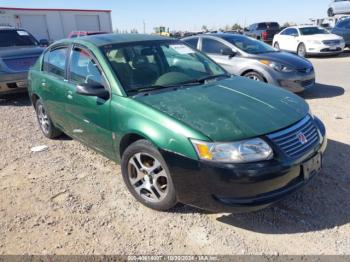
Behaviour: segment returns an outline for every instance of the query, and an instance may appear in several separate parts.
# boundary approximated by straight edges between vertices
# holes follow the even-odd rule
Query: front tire
[[[123,154],[121,164],[122,173],[123,179],[130,193],[140,202],[147,207],[159,211],[166,211],[174,207],[177,203],[176,192],[167,166],[163,158],[159,152],[151,143],[146,140],[138,140],[128,147]]]
[[[266,82],[264,78],[260,73],[254,71],[250,71],[252,72],[249,72],[243,75],[243,76],[255,81],[262,82]]]
[[[277,41],[274,45],[274,48],[278,50],[280,50],[280,47],[278,42]]]
[[[306,49],[305,44],[302,43],[298,46],[297,50],[297,54],[301,57],[307,57],[307,53]]]
[[[40,128],[42,132],[47,138],[52,139],[59,137],[62,133],[60,130],[55,127],[51,119],[48,114],[48,112],[46,108],[42,102],[39,98],[36,102],[35,107],[37,118]]]

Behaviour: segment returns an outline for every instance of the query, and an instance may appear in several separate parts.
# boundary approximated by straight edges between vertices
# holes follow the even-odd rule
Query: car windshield
[[[308,35],[325,34],[329,34],[329,32],[325,29],[317,27],[306,27],[298,29],[300,30],[301,35]]]
[[[37,46],[39,45],[36,39],[26,31],[22,30],[0,30],[0,47],[21,46]]]
[[[228,76],[227,72],[214,62],[204,55],[197,51],[189,47],[182,42],[177,40],[162,40],[160,41],[149,41],[124,44],[109,45],[102,48],[113,70],[122,84],[126,93],[145,90],[184,85],[187,84],[194,84],[207,79],[214,79],[218,77]]]
[[[252,54],[260,54],[264,53],[277,52],[277,50],[270,46],[262,42],[245,36],[237,35],[228,35],[226,36],[222,36],[222,38],[232,44],[239,49],[247,53]]]

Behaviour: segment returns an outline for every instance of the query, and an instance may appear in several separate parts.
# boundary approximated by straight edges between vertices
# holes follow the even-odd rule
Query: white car
[[[331,33],[325,29],[320,27],[314,26],[296,26],[294,27],[290,27],[285,29],[275,36],[273,42],[273,46],[277,49],[296,53],[300,56],[305,57],[308,55],[329,54],[339,54],[344,51],[345,46],[345,42],[343,38],[337,35]]]
[[[341,14],[345,14],[350,13],[350,0],[333,0],[329,6],[328,10],[327,12],[329,17],[333,17],[334,15]]]

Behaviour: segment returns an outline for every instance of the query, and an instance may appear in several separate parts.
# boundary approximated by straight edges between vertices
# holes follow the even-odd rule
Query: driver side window
[[[71,60],[69,69],[70,81],[77,84],[92,84],[106,86],[106,82],[103,75],[94,59],[90,54],[90,53],[82,49],[75,47],[72,51]]]
[[[202,38],[202,51],[209,54],[214,54],[221,55],[223,51],[230,50],[230,48],[224,44],[220,42],[213,39],[207,38]]]

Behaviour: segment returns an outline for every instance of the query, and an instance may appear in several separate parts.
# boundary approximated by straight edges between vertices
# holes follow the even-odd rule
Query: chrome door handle
[[[46,80],[42,80],[41,82],[41,86],[44,87],[48,86],[46,84]]]
[[[67,94],[67,98],[71,100],[73,99],[73,92],[72,91],[68,91]]]

